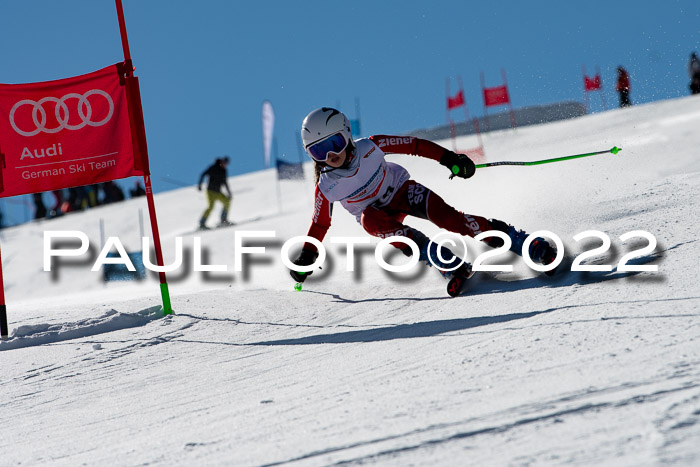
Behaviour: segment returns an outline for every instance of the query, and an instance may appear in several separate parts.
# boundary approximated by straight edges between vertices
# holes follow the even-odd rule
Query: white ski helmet
[[[353,145],[350,123],[347,117],[341,112],[335,109],[327,107],[322,107],[311,112],[307,115],[302,124],[301,133],[304,148],[309,156],[314,160],[320,162],[324,162],[327,158],[327,152],[339,152],[348,147]],[[328,138],[334,135],[338,135],[342,136],[342,142],[339,137],[333,138]],[[316,145],[326,139],[330,140],[322,144]]]

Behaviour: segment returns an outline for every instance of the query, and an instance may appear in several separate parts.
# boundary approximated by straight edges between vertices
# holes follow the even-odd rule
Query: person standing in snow
[[[49,212],[48,215],[49,218],[57,217],[63,214],[62,209],[61,209],[64,201],[63,198],[63,190],[59,189],[60,190],[53,190],[52,193],[55,199],[55,203],[53,207]]]
[[[201,174],[198,184],[198,190],[201,191],[204,178],[208,176],[208,184],[206,193],[208,205],[201,218],[199,223],[200,229],[207,229],[206,224],[207,219],[214,207],[215,202],[218,201],[223,204],[223,209],[221,213],[220,226],[232,225],[227,218],[232,198],[232,194],[227,182],[227,168],[229,161],[228,155],[224,157],[215,159],[217,160]],[[222,193],[222,186],[226,189],[227,194]]]
[[[138,180],[135,183],[134,189],[129,190],[129,191],[131,198],[135,198],[147,195],[144,188]]]
[[[618,77],[616,87],[617,92],[619,93],[620,101],[620,108],[626,107],[632,105],[631,101],[629,97],[630,90],[630,86],[629,75],[625,68],[621,66],[617,66]]]
[[[688,66],[688,70],[691,81],[689,87],[691,91],[691,94],[700,94],[700,60],[696,52],[692,52]]]
[[[445,271],[457,258],[451,251],[432,242],[420,231],[403,223],[408,215],[431,221],[439,227],[452,232],[473,237],[482,232],[493,230],[505,233],[512,241],[511,251],[520,254],[527,234],[500,220],[486,218],[461,212],[449,205],[436,193],[412,179],[406,169],[399,165],[385,160],[385,154],[397,153],[414,155],[434,160],[449,169],[453,177],[470,178],[475,174],[475,165],[468,156],[455,153],[430,141],[408,136],[376,135],[356,140],[352,138],[349,121],[345,115],[336,109],[325,107],[310,112],[302,123],[301,134],[305,150],[315,165],[315,198],[312,222],[307,235],[322,241],[331,225],[332,204],[338,202],[357,219],[368,234],[378,237],[404,236],[414,241],[419,249],[419,261],[429,265],[433,263],[448,280],[448,295],[457,296],[464,283],[471,275],[471,265],[464,263],[454,271]],[[537,238],[530,244],[529,253],[532,260],[541,264],[549,264],[556,259],[556,251],[545,239]],[[313,264],[318,256],[317,248],[307,241],[293,264],[305,266]],[[503,247],[504,239],[497,237],[489,237],[483,241],[492,248]],[[394,242],[393,246],[409,257],[414,254],[406,243]],[[303,282],[310,273],[301,273],[291,269],[290,274],[297,282]]]
[[[35,206],[35,215],[34,219],[44,219],[47,215],[47,210],[44,204],[43,199],[43,192],[39,192],[32,195]]]

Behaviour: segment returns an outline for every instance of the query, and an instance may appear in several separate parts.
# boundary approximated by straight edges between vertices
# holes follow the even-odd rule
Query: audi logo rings
[[[63,129],[74,130],[78,130],[88,125],[94,127],[102,126],[110,120],[114,112],[114,104],[112,98],[107,92],[97,89],[93,89],[83,94],[73,93],[67,94],[60,98],[52,97],[45,97],[37,101],[26,99],[17,102],[12,108],[9,115],[10,122],[12,127],[18,134],[29,137],[37,134],[42,131],[46,133],[56,133]],[[109,106],[109,111],[106,117],[99,121],[95,122],[91,121],[93,110],[88,98],[93,95],[98,95],[105,98]],[[25,131],[19,128],[15,121],[15,112],[24,105],[32,106],[32,119],[36,128],[31,131]],[[47,116],[46,111],[42,105],[47,102],[51,102],[55,103],[55,116],[59,126],[53,128],[46,128]],[[77,124],[69,124],[70,116],[69,109],[65,102],[72,99],[77,99],[77,111],[80,118],[81,122]]]

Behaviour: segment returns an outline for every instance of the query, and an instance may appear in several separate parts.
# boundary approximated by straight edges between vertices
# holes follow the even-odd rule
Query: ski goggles
[[[336,133],[324,139],[309,145],[306,149],[307,153],[311,156],[312,159],[318,162],[325,162],[328,158],[330,153],[340,153],[347,147],[348,142],[344,136],[340,133]]]

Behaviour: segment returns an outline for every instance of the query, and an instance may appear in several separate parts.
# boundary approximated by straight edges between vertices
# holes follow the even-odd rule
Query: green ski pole
[[[561,157],[527,162],[517,162],[505,161],[480,164],[475,165],[476,168],[482,168],[506,165],[529,166],[537,165],[574,159],[609,153],[617,154],[623,149],[616,146],[608,150],[594,152]]]

